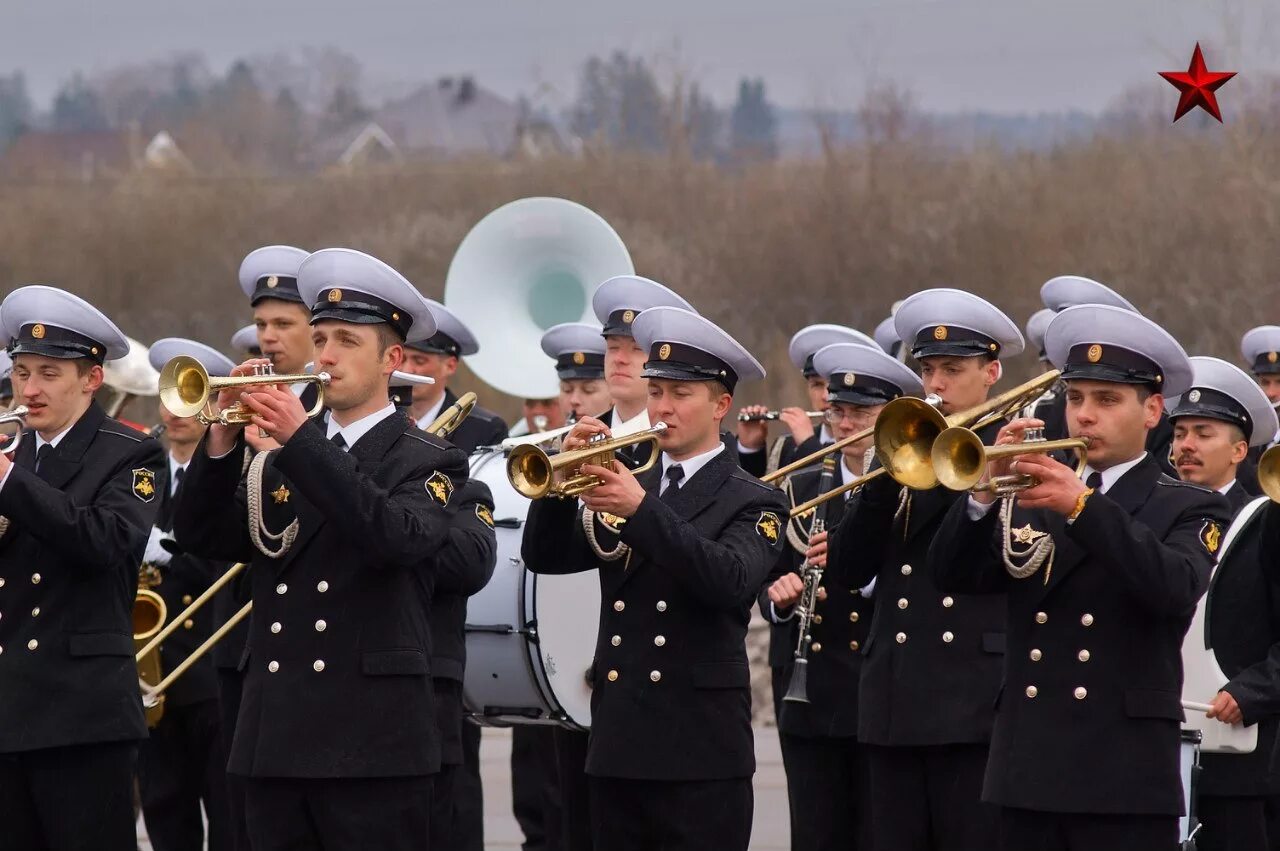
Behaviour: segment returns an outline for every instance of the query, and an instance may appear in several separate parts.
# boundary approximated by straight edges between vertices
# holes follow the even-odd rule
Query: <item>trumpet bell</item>
[[[517,492],[529,499],[538,499],[547,495],[550,490],[554,476],[554,466],[550,456],[540,447],[530,442],[513,447],[507,461],[508,478]]]
[[[175,417],[193,417],[205,409],[210,393],[210,381],[208,373],[200,362],[193,357],[181,355],[173,358],[164,365],[159,378],[159,391],[161,402]]]
[[[1259,484],[1263,492],[1274,502],[1280,503],[1280,444],[1267,449],[1258,460],[1257,473]]]
[[[938,479],[934,472],[931,450],[934,440],[949,426],[946,418],[932,405],[923,400],[912,397],[902,397],[886,405],[877,419],[874,429],[874,442],[876,457],[891,477],[901,484],[913,489],[924,490],[937,486]]]
[[[981,481],[987,462],[985,447],[974,431],[961,427],[952,427],[943,430],[933,442],[931,453],[931,462],[938,481],[942,486],[955,491],[968,491]]]

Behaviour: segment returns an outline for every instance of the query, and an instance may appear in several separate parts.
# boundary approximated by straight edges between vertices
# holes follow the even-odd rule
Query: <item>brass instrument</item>
[[[507,475],[514,488],[530,500],[551,496],[562,498],[576,496],[602,483],[598,477],[581,474],[581,468],[587,464],[611,467],[619,449],[648,442],[654,443],[654,450],[644,465],[631,471],[637,474],[652,468],[660,454],[657,450],[659,437],[666,429],[665,423],[659,422],[649,429],[626,436],[606,439],[599,435],[583,448],[551,455],[535,444],[526,443],[513,448],[507,460]]]
[[[500,443],[498,448],[505,450],[510,450],[522,445],[549,443],[566,435],[574,426],[574,422],[560,428],[507,438]]]
[[[163,598],[152,589],[160,582],[158,571],[152,565],[143,564],[139,572],[139,585],[132,611],[132,626],[136,652],[147,646],[161,630],[167,618],[167,607]],[[163,675],[159,653],[149,651],[145,654],[138,652],[137,663],[139,680],[143,687],[154,686],[162,681]],[[151,703],[144,702],[146,724],[150,728],[155,727],[163,715],[164,710],[162,698]]]
[[[8,411],[0,413],[0,425],[16,424],[17,428],[12,437],[9,441],[0,445],[0,451],[6,453],[15,452],[21,443],[25,421],[29,411],[27,405],[18,405]]]
[[[1260,456],[1257,467],[1257,475],[1260,487],[1267,496],[1274,502],[1280,502],[1280,444],[1269,448]]]
[[[946,417],[927,401],[906,396],[889,402],[881,412],[874,427],[876,457],[891,477],[900,484],[915,490],[928,490],[939,484],[932,461],[932,448],[935,439],[949,427],[962,426],[976,431],[994,422],[1013,416],[1055,383],[1060,377],[1059,370],[1050,370],[973,408]]]
[[[211,377],[200,362],[193,357],[181,355],[169,360],[160,372],[159,393],[162,404],[176,417],[196,417],[200,423],[207,425],[216,423],[224,425],[249,423],[254,415],[251,409],[238,402],[221,411],[212,409],[212,401],[220,390],[283,384],[315,383],[319,390],[316,402],[307,413],[308,418],[314,417],[323,409],[324,389],[330,379],[329,373],[275,374],[269,364],[255,366],[255,374],[245,376]]]
[[[146,634],[138,634],[138,607],[135,603],[135,645],[141,640],[147,642],[136,651],[135,660],[139,667],[143,705],[148,715],[163,704],[164,694],[170,686],[251,612],[252,602],[248,602],[171,672],[160,678],[158,646],[189,619],[219,591],[247,567],[247,563],[236,563],[216,580],[183,611],[161,628],[159,623]],[[163,609],[163,599],[148,589],[139,592],[139,600],[144,593],[153,595]],[[142,672],[154,664],[155,683]],[[163,610],[159,621],[163,622]]]
[[[781,411],[774,410],[761,413],[738,413],[737,420],[741,422],[777,421],[781,416]],[[811,419],[825,417],[825,411],[809,411],[804,414]]]
[[[441,413],[425,430],[429,433],[447,439],[462,423],[475,407],[477,402],[477,394],[473,392],[467,392],[457,399],[455,403]]]
[[[1028,429],[1022,442],[986,447],[976,432],[961,426],[945,429],[934,441],[930,452],[934,470],[941,485],[955,491],[990,492],[1001,497],[1008,496],[1036,485],[1039,481],[1029,474],[1017,474],[995,477],[985,483],[979,484],[988,464],[999,459],[1028,454],[1045,454],[1061,450],[1075,450],[1079,456],[1077,475],[1082,475],[1087,461],[1088,440],[1081,438],[1069,438],[1050,441],[1043,438],[1043,429]]]

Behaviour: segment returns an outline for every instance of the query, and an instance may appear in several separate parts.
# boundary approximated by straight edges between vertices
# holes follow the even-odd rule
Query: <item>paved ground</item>
[[[755,777],[755,817],[751,851],[783,851],[788,848],[789,824],[785,780],[781,763],[776,728],[756,728],[756,744],[758,767]],[[510,777],[510,732],[505,730],[485,729],[482,740],[481,757],[485,796],[486,824],[486,847],[492,851],[511,851],[520,847],[521,834],[511,812]],[[151,850],[140,822],[139,827],[139,847],[145,851]]]

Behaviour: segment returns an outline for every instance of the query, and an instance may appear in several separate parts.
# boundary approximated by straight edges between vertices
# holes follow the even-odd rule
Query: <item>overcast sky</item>
[[[40,106],[74,70],[92,71],[190,49],[203,52],[218,71],[240,56],[308,45],[335,45],[362,59],[371,84],[423,80],[447,74],[473,73],[480,83],[506,96],[546,88],[548,105],[567,104],[575,90],[577,70],[585,57],[621,48],[654,60],[662,73],[690,70],[718,100],[730,100],[740,75],[762,75],[775,102],[793,106],[852,106],[872,74],[911,87],[923,108],[939,112],[984,108],[999,112],[1100,110],[1126,86],[1152,80],[1158,70],[1184,70],[1196,39],[1206,42],[1208,66],[1247,74],[1280,67],[1274,0],[642,0],[464,0],[458,3],[415,0],[0,0],[0,71],[22,69]]]

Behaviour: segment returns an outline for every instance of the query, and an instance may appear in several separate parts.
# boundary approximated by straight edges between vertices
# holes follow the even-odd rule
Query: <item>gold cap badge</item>
[[[342,290],[338,288],[333,288],[328,292],[327,299],[330,303],[335,303],[340,302],[343,298]]]
[[[852,373],[846,373],[843,378],[843,384],[847,387],[852,387],[856,382],[856,375]]]
[[[1280,356],[1277,352],[1273,351],[1267,353],[1267,359],[1269,363],[1276,363]]]
[[[45,337],[46,331],[45,327],[41,324],[35,324],[32,329],[31,334],[34,339],[42,339]]]
[[[658,355],[660,360],[667,360],[671,353],[671,348],[670,344],[664,343],[659,349]]]
[[[1102,359],[1103,349],[1100,344],[1092,344],[1087,351],[1087,358],[1090,363],[1097,363]]]
[[[266,283],[267,288],[274,288],[278,286],[279,281],[277,275],[272,275],[267,278]]]
[[[936,341],[945,341],[948,337],[948,329],[944,325],[939,325],[934,330],[933,335]]]
[[[574,352],[572,359],[575,364],[580,365],[585,364],[585,356],[583,352]]]
[[[622,315],[622,321],[626,324],[631,324],[635,317],[635,312],[632,310],[626,310]]]

